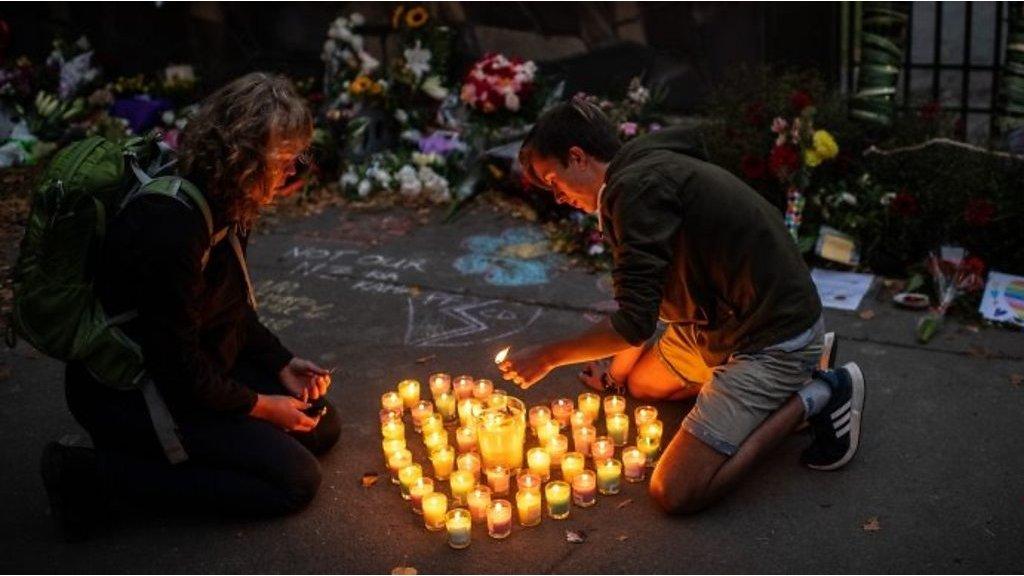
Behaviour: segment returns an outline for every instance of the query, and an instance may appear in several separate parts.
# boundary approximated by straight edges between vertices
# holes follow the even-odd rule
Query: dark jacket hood
[[[663,150],[681,154],[704,161],[709,161],[709,155],[703,138],[698,130],[690,127],[669,127],[636,138],[623,146],[615,156],[608,168],[608,175],[612,174],[622,167],[630,165],[651,152]]]

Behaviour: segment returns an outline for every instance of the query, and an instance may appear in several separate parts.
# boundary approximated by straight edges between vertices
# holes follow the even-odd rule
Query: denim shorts
[[[809,344],[790,352],[774,347],[759,352],[737,353],[721,359],[708,359],[702,351],[700,329],[692,325],[670,324],[656,343],[660,359],[666,367],[680,378],[684,387],[696,386],[700,387],[694,407],[683,421],[681,427],[720,453],[731,456],[748,436],[771,414],[777,410],[809,381],[821,355],[823,324],[819,322]]]

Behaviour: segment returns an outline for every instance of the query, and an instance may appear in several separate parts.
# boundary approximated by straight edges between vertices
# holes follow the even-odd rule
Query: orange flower
[[[360,75],[352,81],[348,90],[354,95],[359,95],[371,88],[375,84],[367,75]]]
[[[425,7],[418,6],[405,13],[405,23],[411,30],[425,25],[429,18],[429,14]]]

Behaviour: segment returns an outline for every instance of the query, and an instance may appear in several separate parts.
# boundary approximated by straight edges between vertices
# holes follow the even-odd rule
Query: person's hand
[[[527,389],[545,377],[556,365],[550,358],[550,353],[546,348],[539,346],[531,346],[512,353],[497,367],[502,373],[503,379],[510,381],[523,389]]]
[[[300,432],[308,432],[317,426],[320,418],[309,416],[302,411],[310,406],[304,401],[285,395],[270,395],[258,394],[256,403],[250,413],[253,417],[265,420],[287,431]]]
[[[279,372],[279,379],[287,391],[304,402],[316,399],[326,394],[331,382],[330,372],[310,361],[295,357]]]

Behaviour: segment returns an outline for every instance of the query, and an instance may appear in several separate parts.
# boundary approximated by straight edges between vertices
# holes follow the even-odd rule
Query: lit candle
[[[616,395],[611,395],[604,398],[603,404],[605,412],[606,418],[612,414],[623,413],[626,408],[626,400],[624,397]]]
[[[433,492],[434,488],[433,479],[421,476],[412,482],[409,488],[409,492],[413,510],[417,514],[422,515],[422,500],[423,496]]]
[[[541,481],[540,477],[533,473],[528,471],[523,471],[517,477],[517,487],[518,491],[533,491],[539,494],[541,487]]]
[[[452,446],[444,445],[431,452],[429,456],[433,466],[434,471],[434,475],[439,481],[447,480],[450,476],[454,468],[455,452]]]
[[[603,461],[612,458],[614,455],[615,445],[612,439],[606,436],[602,436],[595,439],[591,444],[591,453],[595,463]]]
[[[401,397],[405,407],[410,409],[420,401],[420,385],[419,381],[411,379],[407,379],[399,382],[397,387],[399,396]]]
[[[644,480],[645,476],[646,456],[637,448],[632,446],[623,449],[622,456],[622,461],[625,479],[629,482],[640,482]]]
[[[554,519],[564,519],[569,516],[571,491],[570,486],[567,482],[561,481],[551,481],[545,487],[545,494],[549,516]]]
[[[620,491],[622,466],[619,460],[612,458],[596,464],[598,490],[601,494],[610,495],[616,494]]]
[[[492,394],[494,390],[493,382],[487,379],[480,379],[475,382],[472,393],[474,398],[486,402]]]
[[[498,365],[502,364],[505,360],[510,350],[510,347],[506,347],[497,353],[494,359],[495,364]]]
[[[485,522],[487,515],[487,509],[491,501],[491,491],[489,487],[485,485],[479,484],[467,494],[467,503],[473,519],[476,522]]]
[[[574,450],[588,457],[591,453],[591,447],[593,442],[596,438],[596,429],[592,426],[584,426],[573,430]]]
[[[650,467],[654,467],[660,455],[660,439],[647,436],[641,436],[637,438],[637,448],[645,455],[646,466]]]
[[[471,425],[459,427],[456,431],[456,437],[458,448],[460,453],[465,453],[477,450],[478,446],[478,436],[476,426]]]
[[[471,472],[474,476],[474,481],[479,481],[481,473],[481,458],[477,453],[469,452],[459,456],[457,459],[457,468],[460,470],[465,470]]]
[[[528,414],[529,424],[534,433],[536,434],[540,426],[551,420],[551,410],[545,406],[535,406],[530,408]]]
[[[443,392],[435,398],[435,403],[437,411],[447,423],[455,420],[457,416],[456,405],[456,399],[453,393],[449,392]]]
[[[494,390],[488,399],[487,402],[489,408],[499,410],[504,410],[507,408],[508,400],[508,396],[506,392],[502,390]]]
[[[512,507],[510,501],[498,499],[492,502],[488,508],[487,515],[487,523],[489,536],[496,539],[502,539],[506,537],[511,533],[512,523]]]
[[[404,404],[403,399],[397,392],[391,391],[383,394],[381,398],[381,404],[383,409],[396,412],[400,414],[404,411]]]
[[[400,483],[401,494],[403,499],[409,500],[411,497],[409,492],[409,488],[412,482],[416,479],[422,477],[422,467],[418,464],[410,464],[400,469],[398,474]]]
[[[476,420],[483,411],[483,402],[474,398],[466,398],[458,401],[458,410],[460,422],[462,426],[476,425]]]
[[[447,512],[445,518],[445,526],[447,530],[448,540],[448,545],[454,549],[462,549],[468,547],[471,542],[471,526],[472,522],[470,512],[463,508],[457,508]]]
[[[549,441],[544,447],[550,456],[551,465],[556,466],[560,466],[563,458],[568,450],[568,441],[567,437],[561,434],[557,434],[549,440]]]
[[[434,531],[438,531],[444,528],[448,502],[447,496],[443,493],[437,491],[423,495],[421,504],[424,520],[425,527],[429,530]]]
[[[424,417],[421,422],[421,431],[425,438],[430,433],[444,430],[444,424],[442,416],[437,413],[433,413]]]
[[[382,426],[387,423],[393,421],[401,421],[402,417],[402,411],[392,409],[382,408],[379,412],[380,418],[380,422]],[[400,406],[401,406],[401,398],[397,396],[397,393],[389,393],[394,394]]]
[[[499,465],[488,467],[485,471],[488,486],[490,487],[494,495],[506,495],[509,493],[510,481],[510,474],[508,469]]]
[[[637,407],[634,411],[634,420],[637,430],[641,430],[643,426],[649,422],[656,420],[658,416],[658,412],[657,408],[647,405]]]
[[[404,425],[401,420],[391,420],[381,426],[381,431],[383,439],[405,439],[405,430]]]
[[[581,427],[590,425],[594,422],[585,411],[578,409],[573,411],[570,417],[570,424],[573,431]]]
[[[460,400],[472,397],[475,381],[473,377],[468,375],[463,375],[456,377],[452,385],[455,393],[456,399]]]
[[[465,504],[468,493],[476,485],[476,480],[472,472],[467,470],[457,470],[452,472],[449,480],[453,504],[458,505]]]
[[[430,401],[422,400],[415,403],[411,410],[411,415],[414,427],[417,432],[421,432],[423,418],[433,413],[433,405]]]
[[[623,413],[617,413],[607,416],[606,421],[606,426],[608,435],[614,442],[616,446],[625,446],[628,440],[629,424],[629,417]]]
[[[447,445],[449,440],[447,430],[443,429],[435,430],[424,436],[424,444],[429,454]]]
[[[539,491],[526,490],[528,491],[521,490],[516,493],[516,502],[520,524],[525,527],[538,525],[541,521],[541,497]]]
[[[450,391],[451,387],[451,376],[446,373],[436,373],[429,376],[429,384],[432,396],[436,400],[443,393]]]
[[[541,481],[546,481],[550,476],[551,457],[545,449],[541,448],[532,448],[527,453],[527,459],[530,471],[539,477]]]
[[[560,427],[557,421],[553,419],[541,424],[536,430],[539,444],[542,446],[546,445],[553,437],[559,434]]]
[[[388,458],[388,465],[391,472],[391,479],[393,484],[399,485],[400,481],[398,475],[400,470],[408,465],[412,464],[412,453],[407,449],[402,448],[394,451]]]
[[[574,504],[581,507],[590,507],[596,503],[596,477],[593,471],[589,470],[583,470],[573,478],[572,484]]]
[[[663,424],[661,420],[653,419],[653,420],[646,422],[643,426],[637,425],[638,435],[651,438],[657,442],[660,443],[663,433]]]
[[[562,478],[567,482],[572,483],[573,479],[577,475],[583,470],[585,463],[585,459],[584,455],[578,452],[570,452],[565,455],[561,462]]]
[[[601,397],[595,393],[586,392],[579,395],[577,399],[577,404],[578,408],[586,413],[589,419],[588,425],[589,425],[596,421],[599,415],[601,406]]]
[[[558,421],[561,428],[569,425],[569,421],[571,414],[574,409],[573,401],[568,398],[559,398],[551,402],[551,414],[554,419]]]

